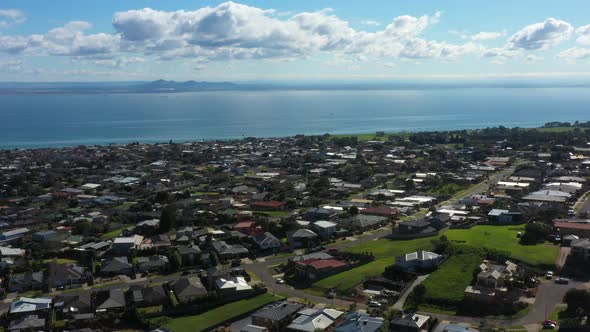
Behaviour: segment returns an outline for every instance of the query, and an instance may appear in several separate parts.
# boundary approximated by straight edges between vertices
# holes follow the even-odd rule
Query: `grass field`
[[[117,237],[125,228],[119,228],[121,229],[116,229],[107,233],[103,234],[101,237],[103,239],[111,239]]]
[[[499,226],[483,225],[467,229],[448,230],[443,234],[455,245],[461,245],[479,248],[486,248],[509,252],[511,257],[515,259],[531,265],[541,267],[554,265],[559,252],[559,247],[552,244],[546,244],[531,246],[520,245],[516,233],[524,231],[524,226]],[[381,274],[387,266],[392,265],[395,261],[395,257],[400,255],[418,250],[431,250],[433,237],[419,239],[399,241],[394,241],[387,239],[366,242],[349,248],[347,251],[354,252],[372,252],[375,257],[374,261],[356,268],[322,279],[314,284],[305,291],[315,295],[325,295],[330,289],[335,288],[341,292],[349,289],[371,277]],[[458,295],[458,289],[462,287],[461,294],[467,284],[465,279],[456,279],[457,283],[451,292]],[[460,261],[452,260],[449,269],[454,270],[462,269]],[[432,283],[439,279],[439,273],[435,272],[426,280]],[[441,289],[448,286],[444,283],[440,285]],[[439,285],[433,284],[433,292]],[[468,265],[474,263],[470,258]],[[471,281],[471,274],[468,275],[469,281]]]
[[[521,245],[517,236],[518,231],[524,232],[524,226],[501,226],[484,225],[480,226],[476,226],[470,229],[455,229],[449,230],[444,234],[449,240],[455,244],[463,244],[476,247],[495,249],[507,252],[510,252],[510,256],[515,259],[534,266],[554,266],[559,252],[559,247],[552,244],[545,244],[529,246]]]
[[[323,295],[329,290],[335,287],[340,291],[344,291],[362,282],[368,278],[374,276],[381,274],[387,266],[392,265],[395,261],[395,257],[400,255],[418,250],[428,250],[432,248],[431,238],[418,239],[403,241],[392,241],[388,239],[382,239],[374,241],[369,241],[350,248],[347,251],[359,253],[364,252],[372,252],[376,259],[369,263],[353,269],[337,274],[321,280],[313,284],[312,287],[306,290],[312,294]]]
[[[469,253],[453,255],[428,277],[424,280],[423,284],[427,289],[425,297],[428,299],[439,300],[444,300],[450,302],[459,302],[463,300],[464,291],[467,286],[470,285],[473,278],[473,273],[477,268],[483,258],[481,254],[473,252]]]
[[[164,326],[166,328],[174,332],[187,332],[200,331],[224,321],[230,318],[252,311],[269,303],[281,300],[283,298],[267,293],[246,300],[242,300],[227,304],[198,315],[175,318],[168,321]]]

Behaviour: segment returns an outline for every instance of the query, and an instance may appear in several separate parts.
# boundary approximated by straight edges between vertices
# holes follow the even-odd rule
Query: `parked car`
[[[556,277],[555,283],[560,284],[569,284],[569,279],[565,278],[558,277],[557,279]]]
[[[368,307],[375,308],[379,308],[381,307],[381,303],[374,301],[369,301],[368,306]]]
[[[279,284],[284,284],[285,282],[283,279],[279,278],[277,280],[276,278],[276,283]]]
[[[548,279],[552,279],[554,274],[553,271],[547,271],[545,276],[547,280]]]
[[[557,325],[555,321],[551,320],[545,320],[542,325],[543,329],[555,329]]]

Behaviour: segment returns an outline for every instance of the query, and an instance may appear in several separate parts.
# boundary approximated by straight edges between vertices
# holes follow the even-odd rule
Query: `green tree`
[[[169,205],[164,208],[161,213],[160,222],[160,229],[165,232],[169,231],[175,228],[176,224],[176,208],[173,208],[175,207]]]

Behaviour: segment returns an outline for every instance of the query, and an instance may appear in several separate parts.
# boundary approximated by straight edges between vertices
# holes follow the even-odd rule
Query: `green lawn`
[[[426,303],[431,298],[434,302],[441,300],[449,302],[459,302],[463,300],[464,291],[467,286],[470,285],[473,278],[473,273],[477,268],[483,258],[480,253],[469,253],[453,255],[440,266],[437,270],[430,274],[430,276],[424,280],[423,284],[427,289],[425,297],[427,298]]]
[[[63,264],[78,263],[78,261],[76,260],[64,258],[58,258],[57,261],[58,264]],[[44,259],[42,262],[45,264],[53,262],[53,259],[51,258],[47,259]]]
[[[271,217],[276,217],[278,218],[282,217],[286,217],[289,215],[289,211],[261,211],[260,213],[267,215]]]
[[[368,278],[374,276],[381,274],[387,266],[392,265],[395,261],[395,257],[411,252],[419,250],[430,250],[432,247],[431,238],[424,238],[420,239],[399,241],[392,241],[388,239],[382,239],[374,241],[369,241],[349,248],[347,251],[359,253],[364,252],[371,252],[375,255],[375,260],[367,264],[329,277],[321,280],[313,284],[307,291],[313,294],[319,295],[323,295],[329,290],[335,287],[340,291],[344,291],[362,282]]]
[[[455,244],[465,244],[470,246],[494,249],[502,251],[509,252],[512,258],[534,266],[554,266],[559,252],[559,247],[552,244],[546,244],[527,246],[519,244],[519,240],[516,235],[520,231],[524,233],[524,226],[503,226],[484,225],[480,226],[476,226],[470,229],[455,229],[449,230],[444,234],[449,240]]]
[[[100,237],[103,239],[111,239],[117,237],[126,227],[124,228],[116,229],[107,233],[104,234]]]
[[[187,332],[200,331],[233,317],[252,311],[269,303],[281,300],[283,298],[267,293],[248,299],[242,300],[227,304],[198,315],[175,318],[168,321],[163,327],[167,328],[174,332]]]

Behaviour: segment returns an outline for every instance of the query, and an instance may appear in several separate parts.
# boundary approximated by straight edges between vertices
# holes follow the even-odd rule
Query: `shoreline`
[[[419,133],[448,133],[468,131],[476,131],[488,128],[498,128],[502,125],[497,125],[499,126],[467,129],[441,130],[393,131],[384,131],[382,136],[377,136],[377,132],[370,133],[366,132],[352,133],[343,133],[305,134],[299,134],[280,136],[244,136],[240,138],[218,138],[206,139],[168,140],[158,140],[150,141],[132,140],[124,142],[100,143],[78,143],[64,144],[58,143],[54,145],[24,146],[0,146],[0,151],[21,150],[57,150],[77,148],[82,146],[102,148],[107,147],[127,146],[132,144],[151,145],[169,144],[171,142],[177,144],[195,144],[215,142],[237,142],[248,138],[261,139],[282,139],[293,138],[300,135],[311,137],[323,136],[327,134],[332,138],[340,138],[355,137],[360,141],[370,141],[374,140],[381,141],[389,136],[401,136]],[[543,126],[533,127],[504,127],[510,129],[518,128],[522,130],[537,130],[543,132],[563,132],[572,131],[579,127],[579,130],[590,129],[590,127],[576,126],[571,126],[547,127]]]

